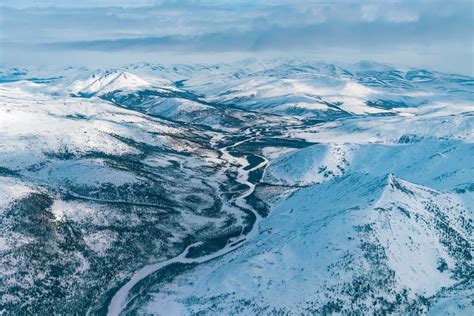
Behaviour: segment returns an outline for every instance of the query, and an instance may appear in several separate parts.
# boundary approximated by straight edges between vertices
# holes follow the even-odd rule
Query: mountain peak
[[[147,87],[151,87],[151,84],[137,75],[124,71],[113,70],[111,71],[99,71],[94,73],[86,79],[74,81],[69,87],[71,92],[76,94],[95,95],[102,95],[110,92],[122,90],[135,90]]]

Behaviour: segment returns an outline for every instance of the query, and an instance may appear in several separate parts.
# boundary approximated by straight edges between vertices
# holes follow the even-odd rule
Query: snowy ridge
[[[343,174],[348,166],[351,160],[352,153],[356,147],[349,145],[327,144],[317,144],[284,156],[273,161],[271,165],[267,170],[264,181],[274,184],[293,185],[306,185],[318,183],[332,179]]]
[[[405,178],[415,181],[421,182],[442,190],[453,190],[471,181],[474,176],[474,169],[470,160],[474,152],[474,145],[469,142],[454,140],[448,140],[438,141],[429,140],[405,144],[346,144],[342,145],[332,144],[317,144],[285,155],[273,161],[267,171],[265,181],[276,184],[299,185],[305,185],[319,183],[350,172],[362,172],[377,176],[384,175],[388,169]]]

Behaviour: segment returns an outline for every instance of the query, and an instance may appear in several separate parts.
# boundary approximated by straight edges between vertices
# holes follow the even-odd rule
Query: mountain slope
[[[229,202],[224,192],[236,184],[218,150],[209,145],[214,135],[188,125],[185,129],[180,125],[116,106],[98,98],[81,98],[51,94],[47,85],[21,81],[2,85],[0,96],[0,244],[0,298],[0,310],[18,314],[28,313],[73,314],[100,309],[109,292],[126,279],[132,272],[148,262],[174,256],[192,239],[206,240],[210,236],[238,234],[247,223],[247,215]]]
[[[152,310],[157,314],[164,314],[181,309],[187,313],[198,313],[206,310],[225,314],[258,313],[290,313],[288,314],[346,312],[419,312],[428,310],[427,299],[438,291],[472,275],[472,222],[466,210],[455,196],[410,183],[391,175],[380,178],[369,178],[356,174],[300,190],[278,206],[270,217],[260,227],[261,235],[232,255],[183,275],[169,284],[155,288],[150,301],[141,311]]]

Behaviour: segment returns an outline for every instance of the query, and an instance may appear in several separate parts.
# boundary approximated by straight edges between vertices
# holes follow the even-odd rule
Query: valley
[[[0,69],[0,212],[2,220],[0,240],[0,313],[15,314],[141,315],[254,314],[330,314],[334,313],[469,314],[474,310],[473,268],[474,232],[474,127],[473,78],[418,69],[401,69],[369,61],[345,66],[299,60],[276,60],[261,62],[249,60],[232,64],[167,66],[145,63],[127,65],[118,69],[94,70],[79,68],[55,69]]]

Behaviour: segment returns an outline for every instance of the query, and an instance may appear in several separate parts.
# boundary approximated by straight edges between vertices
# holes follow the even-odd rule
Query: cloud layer
[[[151,54],[169,57],[175,55],[178,63],[184,56],[207,55],[211,63],[214,55],[230,54],[234,55],[243,54],[261,56],[272,55],[313,55],[323,59],[377,59],[381,61],[414,64],[422,61],[440,69],[473,74],[474,37],[473,2],[469,0],[463,1],[262,1],[157,1],[150,0],[132,1],[47,1],[5,0],[0,14],[2,31],[0,35],[6,61],[14,63],[14,52],[35,50],[43,58],[36,58],[32,53],[31,60],[47,61],[47,54],[52,55],[83,52],[85,56],[115,54],[118,62],[134,62],[133,57]],[[88,57],[83,60],[84,65],[89,62]]]

